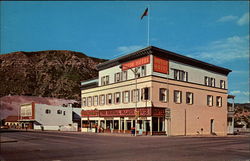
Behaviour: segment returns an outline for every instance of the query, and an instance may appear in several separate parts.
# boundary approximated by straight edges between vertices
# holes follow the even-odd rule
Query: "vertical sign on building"
[[[157,57],[154,56],[153,62],[154,64],[153,63],[153,68],[154,72],[164,73],[165,74],[169,74],[169,62],[168,60]]]

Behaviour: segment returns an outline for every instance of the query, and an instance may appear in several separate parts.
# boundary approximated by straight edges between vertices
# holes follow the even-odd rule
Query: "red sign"
[[[165,116],[165,108],[152,108],[152,116]]]
[[[153,68],[155,72],[163,73],[165,74],[169,74],[169,62],[168,60],[157,57],[154,56],[154,63]]]
[[[99,116],[99,111],[97,110],[88,110],[84,111],[84,110],[81,112],[82,116],[89,116],[87,117],[91,116],[92,117]]]
[[[136,114],[135,108],[131,108],[129,109],[124,109],[106,110],[92,110],[82,111],[82,116],[85,117],[98,117],[96,116],[103,117],[134,117]],[[148,116],[165,116],[165,108],[152,108],[146,107],[148,108],[137,108],[137,116],[145,117]]]
[[[122,64],[122,70],[126,70],[132,68],[138,67],[143,65],[151,63],[150,62],[150,56],[145,56],[147,57],[144,57],[131,61],[127,63]]]
[[[101,110],[100,112],[100,116],[103,117],[110,117],[115,116],[124,117],[135,116],[136,114],[134,107],[133,109],[125,109],[109,110]],[[150,108],[141,108],[136,110],[139,112],[139,116],[149,116],[151,115],[151,111]]]

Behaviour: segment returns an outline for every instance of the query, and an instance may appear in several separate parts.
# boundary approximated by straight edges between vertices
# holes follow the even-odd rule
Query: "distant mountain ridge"
[[[97,76],[98,74],[96,69],[96,65],[107,60],[86,56],[85,54],[78,52],[63,50],[49,50],[47,51],[27,52],[23,52],[23,51],[0,55],[0,97],[8,95],[20,95],[33,96],[52,97],[59,98],[80,100],[80,81],[89,79]]]

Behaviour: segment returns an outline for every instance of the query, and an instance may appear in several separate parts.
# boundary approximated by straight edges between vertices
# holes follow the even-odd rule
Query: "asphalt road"
[[[65,161],[98,160],[117,161],[121,160],[128,161],[138,160],[145,161],[155,161],[159,160],[170,161],[231,161],[250,160],[249,137],[245,136],[212,137],[180,137],[152,136],[139,136],[135,137],[127,135],[128,136],[97,134],[81,133],[59,132],[1,132],[1,160],[12,161],[61,161],[59,160]]]

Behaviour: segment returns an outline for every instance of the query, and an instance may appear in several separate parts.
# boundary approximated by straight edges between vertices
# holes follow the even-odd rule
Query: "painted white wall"
[[[122,72],[121,68],[120,70],[120,65],[119,65],[106,69],[99,71],[99,86],[101,86],[101,78],[104,76],[109,75],[109,84],[115,83],[114,80],[115,80],[114,77],[115,73]],[[152,67],[153,57],[154,56],[150,55],[150,63],[148,64],[146,64],[146,76],[151,75],[152,75]],[[127,80],[134,79],[134,74],[131,69],[128,69],[127,76]]]
[[[72,119],[72,108],[65,107],[59,106],[53,106],[42,104],[35,104],[35,119],[36,121],[44,126],[51,126],[51,128],[54,126],[65,126],[71,124],[73,124]],[[52,110],[50,114],[46,114],[46,109]],[[62,114],[57,114],[57,110],[62,110]],[[66,112],[64,116],[63,114],[64,110]]]
[[[206,76],[210,77],[215,78],[215,86],[219,88],[220,86],[220,80],[224,80],[226,83],[226,90],[228,86],[227,80],[227,76],[223,75],[219,73],[214,72],[199,68],[195,67],[189,65],[174,61],[170,60],[169,63],[169,75],[156,72],[153,72],[153,75],[157,76],[161,76],[162,77],[174,79],[174,72],[171,68],[182,70],[188,72],[188,82],[190,82],[204,85],[204,77]]]

